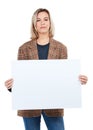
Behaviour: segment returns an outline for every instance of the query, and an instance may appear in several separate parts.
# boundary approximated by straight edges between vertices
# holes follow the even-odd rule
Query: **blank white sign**
[[[12,90],[12,101],[13,109],[21,110],[34,109],[46,109],[69,108],[81,107],[81,87],[79,79],[80,69],[80,61],[78,60],[21,60],[17,61],[13,61],[12,64],[12,74],[14,81],[13,87]]]

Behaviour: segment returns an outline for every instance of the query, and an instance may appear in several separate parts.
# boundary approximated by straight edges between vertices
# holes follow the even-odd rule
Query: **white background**
[[[92,47],[93,39],[93,7],[92,0],[59,0],[49,0],[51,1],[45,0],[14,0],[1,0],[0,3],[0,129],[7,130],[5,129],[14,130],[24,130],[24,125],[21,117],[16,116],[16,111],[12,110],[11,103],[11,93],[9,93],[6,89],[4,85],[5,80],[10,78],[11,76],[11,65],[10,67],[11,60],[13,60],[17,59],[17,55],[18,47],[24,43],[25,42],[29,40],[30,36],[30,32],[31,18],[33,13],[36,9],[41,7],[46,8],[50,10],[55,27],[55,36],[54,38],[62,42],[67,46],[68,50],[68,54],[70,59],[76,58],[80,58],[82,62],[81,63],[81,73],[87,75],[89,79],[87,85],[83,86],[82,87],[82,108],[78,109],[65,109],[65,113],[64,117],[65,127],[66,130],[93,130],[93,123],[92,119],[93,115],[93,88],[92,90],[93,84],[93,73],[92,75],[93,65],[92,61],[93,51]],[[42,121],[41,126],[42,130],[46,130],[46,127],[44,123],[43,118]]]

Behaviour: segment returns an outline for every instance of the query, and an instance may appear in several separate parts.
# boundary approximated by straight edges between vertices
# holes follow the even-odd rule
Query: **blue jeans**
[[[42,113],[43,117],[45,122],[48,129],[49,130],[65,130],[64,127],[64,122],[63,117],[51,117],[47,116],[43,111]],[[40,130],[40,128],[41,116],[37,116],[39,117],[35,117],[27,118],[23,117],[24,124],[25,128],[25,130]]]

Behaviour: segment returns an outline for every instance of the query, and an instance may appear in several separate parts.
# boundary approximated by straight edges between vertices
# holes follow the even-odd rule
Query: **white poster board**
[[[13,61],[12,64],[12,76],[14,80],[14,82],[12,90],[12,101],[13,109],[21,110],[30,109],[49,109],[66,108],[81,107],[81,87],[79,79],[80,69],[80,61],[78,60],[20,60],[18,61]]]

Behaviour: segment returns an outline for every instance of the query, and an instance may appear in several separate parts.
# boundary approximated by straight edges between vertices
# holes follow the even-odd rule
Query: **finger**
[[[13,83],[13,79],[8,79],[10,80],[5,81],[5,86],[8,88],[12,87]]]
[[[87,80],[86,79],[82,79],[81,82],[81,84],[86,84],[87,82]]]

